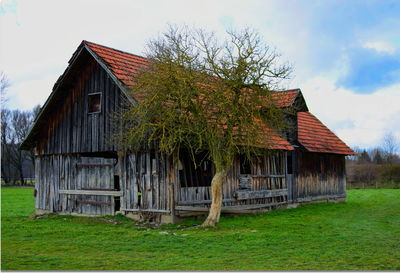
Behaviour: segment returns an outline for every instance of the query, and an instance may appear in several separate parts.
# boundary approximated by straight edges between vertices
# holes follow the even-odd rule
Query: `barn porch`
[[[260,157],[252,162],[250,162],[243,156],[238,156],[235,160],[232,169],[229,171],[227,179],[223,185],[223,207],[222,211],[228,213],[244,213],[255,209],[260,210],[286,204],[288,200],[288,187],[291,181],[287,180],[292,178],[287,175],[286,152],[279,151],[271,155],[265,155]],[[179,167],[179,182],[177,186],[176,210],[178,215],[187,215],[191,212],[207,212],[211,202],[211,187],[210,187],[213,171],[209,172],[206,167],[212,166],[211,162],[204,160],[198,163],[199,167],[195,170],[193,161],[183,155],[184,162]],[[195,171],[198,178],[188,182],[186,177],[191,177]],[[198,158],[199,162],[201,157]]]

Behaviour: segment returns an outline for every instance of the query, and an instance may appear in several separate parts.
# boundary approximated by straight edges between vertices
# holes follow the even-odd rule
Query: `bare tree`
[[[383,153],[381,149],[380,148],[376,148],[375,150],[374,148],[373,155],[373,163],[376,164],[380,165],[384,163],[384,160],[382,155]]]
[[[158,142],[160,151],[170,154],[178,154],[181,146],[190,150],[192,155],[199,151],[207,151],[210,159],[214,164],[216,171],[211,183],[212,202],[208,216],[202,226],[212,226],[219,222],[222,203],[222,185],[235,158],[240,152],[249,157],[260,152],[259,146],[268,147],[273,130],[260,130],[260,125],[264,123],[278,131],[284,128],[281,110],[271,100],[272,90],[277,90],[281,81],[289,77],[292,68],[285,64],[280,64],[278,54],[263,42],[259,34],[249,29],[228,32],[226,41],[219,41],[214,34],[195,29],[171,27],[166,33],[149,43],[147,57],[151,60],[148,66],[135,77],[136,84],[132,90],[133,97],[140,102],[123,115],[129,128],[124,130],[125,134],[119,142],[138,149],[144,143]]]
[[[396,153],[398,150],[399,144],[392,132],[387,132],[389,133],[386,133],[383,139],[383,149],[385,153],[385,159],[388,164],[393,164],[395,159],[396,159]]]
[[[32,116],[33,120],[37,120],[36,119],[39,114],[41,110],[41,107],[39,103],[38,105],[34,106],[32,110]]]
[[[358,158],[358,163],[361,164],[371,163],[371,158],[368,152],[364,149],[360,154]]]
[[[1,176],[6,184],[20,180],[23,185],[24,183],[24,172],[28,171],[31,175],[34,170],[34,156],[32,151],[23,151],[19,150],[19,146],[22,142],[27,134],[33,121],[34,116],[38,114],[40,107],[39,105],[35,106],[32,111],[8,110],[10,109],[5,108],[5,96],[6,90],[9,86],[9,82],[4,73],[0,73],[0,86],[2,98],[1,117]]]
[[[8,79],[4,72],[0,71],[0,98],[1,120],[1,177],[7,185],[11,180],[11,175],[10,152],[10,148],[7,144],[11,136],[10,121],[11,114],[9,110],[5,108],[5,104],[7,100],[6,96],[6,92],[10,84]]]
[[[22,143],[25,138],[32,123],[32,111],[23,111],[15,110],[12,112],[11,123],[13,129],[14,137],[11,143],[13,147],[12,151],[13,151],[12,161],[17,171],[22,185],[24,184],[24,179],[23,166],[25,162],[29,155],[26,151],[19,149],[19,145]]]
[[[0,99],[1,107],[3,108],[7,100],[6,96],[6,92],[8,88],[10,85],[10,83],[7,77],[4,72],[0,71]]]
[[[2,108],[1,111],[1,176],[4,182],[8,185],[13,179],[13,166],[11,158],[13,154],[11,144],[13,136],[12,132],[11,123],[11,111],[7,109]]]

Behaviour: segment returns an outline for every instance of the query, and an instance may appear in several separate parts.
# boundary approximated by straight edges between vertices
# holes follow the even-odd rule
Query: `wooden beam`
[[[302,198],[297,198],[296,202],[307,202],[320,200],[324,200],[340,198],[345,198],[346,196],[346,194],[338,194],[336,195],[325,195],[313,196]]]
[[[110,202],[93,201],[81,200],[76,200],[77,203],[84,204],[99,205],[107,205],[111,206],[112,203]]]
[[[172,212],[169,210],[153,209],[132,209],[123,208],[119,209],[122,211],[133,212],[151,212],[164,213],[168,213]]]
[[[270,190],[252,191],[242,190],[244,191],[239,190],[235,192],[237,199],[223,199],[222,202],[234,202],[240,200],[247,200],[252,199],[267,198],[271,197],[284,196],[288,194],[288,190],[286,189],[282,189],[278,190]],[[178,205],[193,205],[206,204],[210,204],[212,200],[194,200],[192,201],[180,201],[179,200]]]
[[[120,191],[107,191],[89,190],[59,190],[59,194],[63,194],[78,195],[92,195],[109,196],[122,196],[122,192]]]
[[[113,165],[112,164],[102,163],[76,163],[76,166],[79,167],[113,167]]]
[[[248,175],[252,178],[285,178],[286,176],[285,174],[279,175],[275,175],[268,174],[264,175]]]
[[[79,190],[83,190],[96,191],[111,191],[118,192],[118,190],[110,188],[109,189],[101,188],[82,188]]]
[[[259,204],[248,205],[230,206],[221,207],[221,211],[223,213],[233,213],[238,212],[242,213],[242,211],[247,211],[251,210],[258,209],[266,208],[274,206],[287,204],[287,202],[281,202],[277,203]],[[177,206],[176,205],[175,210],[182,211],[192,211],[205,212],[209,211],[209,208],[205,207],[201,207],[183,206]]]
[[[280,189],[278,190],[265,190],[255,191],[239,190],[234,193],[235,198],[238,200],[258,199],[263,198],[268,198],[273,197],[284,196],[288,195],[288,190],[286,189]]]
[[[195,200],[191,201],[180,201],[179,200],[178,205],[188,205],[205,204],[211,204],[211,200]],[[222,200],[223,204],[225,202],[231,202],[238,201],[235,199],[224,199]]]

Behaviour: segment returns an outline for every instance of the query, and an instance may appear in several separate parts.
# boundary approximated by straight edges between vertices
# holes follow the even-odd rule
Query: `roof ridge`
[[[293,88],[295,89],[280,90],[273,90],[276,92],[293,92],[294,91],[301,92],[300,88]]]
[[[117,49],[107,46],[92,42],[90,41],[84,40],[81,42],[83,42],[87,44],[91,44],[101,47],[109,49],[115,51],[119,52],[133,56],[144,59],[148,60],[149,59],[140,55],[135,54],[125,51]]]

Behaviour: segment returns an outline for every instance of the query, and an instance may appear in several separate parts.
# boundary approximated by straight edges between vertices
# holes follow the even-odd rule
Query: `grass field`
[[[331,203],[310,204],[296,209],[275,211],[265,214],[231,217],[223,217],[218,227],[206,229],[195,227],[200,221],[191,220],[179,225],[165,225],[159,228],[152,228],[122,217],[102,217],[90,218],[66,216],[51,216],[34,220],[27,218],[34,212],[32,188],[2,188],[1,261],[2,270],[255,270],[400,270],[400,190],[348,190],[348,202],[339,204]]]

